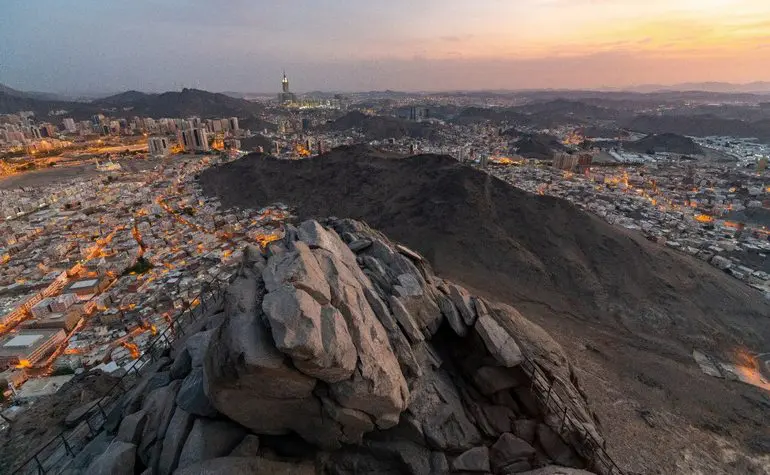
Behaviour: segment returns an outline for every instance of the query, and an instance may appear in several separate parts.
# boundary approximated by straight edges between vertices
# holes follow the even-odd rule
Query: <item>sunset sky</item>
[[[155,91],[193,87],[219,91],[270,92],[278,90],[282,68],[287,68],[294,90],[419,90],[618,87],[633,85],[710,81],[749,82],[770,80],[770,0],[399,0],[377,1],[349,0],[240,0],[214,1],[190,0],[140,0],[117,2],[101,0],[3,0],[0,6],[0,82],[19,89],[66,92],[138,90]]]

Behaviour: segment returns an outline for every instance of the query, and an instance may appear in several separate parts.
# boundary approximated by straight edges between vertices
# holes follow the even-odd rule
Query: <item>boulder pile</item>
[[[603,472],[586,437],[602,441],[570,365],[560,347],[543,330],[510,307],[477,297],[461,287],[436,276],[421,256],[358,221],[331,218],[321,223],[311,220],[286,229],[285,237],[264,249],[248,247],[238,276],[225,295],[224,311],[208,319],[194,335],[175,340],[174,350],[122,400],[113,433],[101,442],[103,452],[85,468],[86,473],[134,474],[271,473],[294,474],[400,474],[479,473],[579,474]],[[542,402],[560,400],[559,414]]]

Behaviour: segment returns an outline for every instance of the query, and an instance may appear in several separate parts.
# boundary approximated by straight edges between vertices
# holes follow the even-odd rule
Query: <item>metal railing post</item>
[[[102,399],[98,400],[96,404],[105,420],[106,422],[107,416],[107,415],[103,408],[101,404],[101,400]]]
[[[85,421],[88,427],[89,431],[89,435],[93,436],[96,435],[92,426],[89,418],[85,418]]]
[[[65,436],[64,436],[64,432],[60,433],[60,437],[63,443],[65,448],[65,452],[69,455],[74,457],[75,455],[68,443]]]
[[[559,431],[560,435],[562,431],[563,431],[566,420],[567,414],[567,408],[565,405],[564,409],[561,424]]]
[[[38,473],[42,475],[46,473],[45,470],[38,457],[38,455],[37,453],[34,457],[34,462],[35,460],[38,469]]]

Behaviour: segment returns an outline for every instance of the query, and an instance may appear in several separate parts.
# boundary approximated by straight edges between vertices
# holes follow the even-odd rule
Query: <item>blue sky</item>
[[[770,2],[763,0],[398,0],[381,1],[341,0],[227,0],[223,1],[179,0],[140,0],[116,2],[104,0],[3,0],[0,10],[0,82],[20,89],[64,92],[138,90],[155,91],[193,87],[215,90],[269,92],[277,90],[283,68],[289,73],[293,88],[299,91],[397,89],[410,90],[557,87],[592,87],[708,80],[742,82],[770,79]]]

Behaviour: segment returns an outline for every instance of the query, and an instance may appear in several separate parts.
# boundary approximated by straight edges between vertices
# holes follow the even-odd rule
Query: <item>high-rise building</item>
[[[229,125],[230,130],[235,131],[240,130],[239,127],[238,117],[232,117],[230,118],[229,119]]]
[[[573,171],[578,164],[579,158],[578,154],[559,153],[554,156],[553,163],[553,167],[562,170],[569,171]]]
[[[63,123],[64,127],[67,132],[72,133],[76,132],[76,126],[75,122],[73,118],[65,118],[64,120],[63,118]]]
[[[289,81],[284,71],[282,82],[282,92],[279,94],[278,99],[281,104],[292,104],[296,102],[296,96],[292,93],[290,91],[289,85]]]
[[[186,152],[206,152],[210,150],[206,130],[203,128],[192,128],[179,131],[178,135],[179,143]]]
[[[40,126],[41,134],[44,137],[56,137],[58,134],[58,130],[54,125],[46,123]]]
[[[170,151],[168,138],[164,137],[159,137],[149,137],[148,142],[148,147],[150,155],[157,157],[169,156]]]

